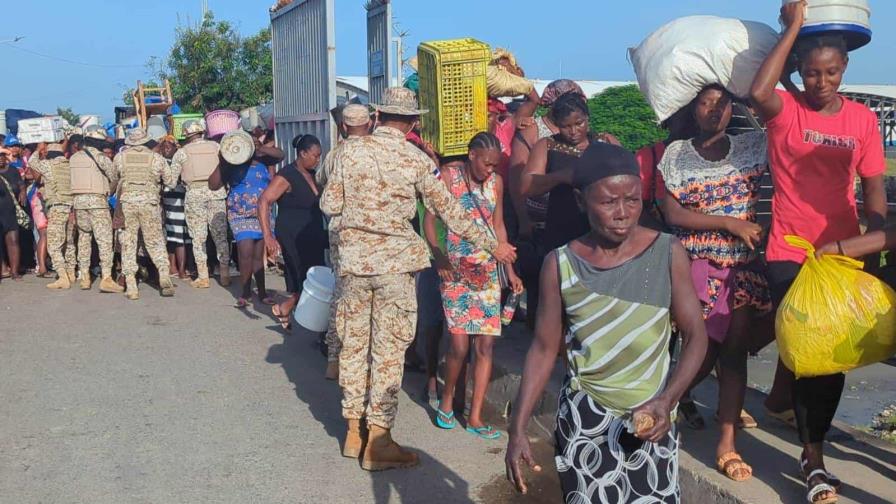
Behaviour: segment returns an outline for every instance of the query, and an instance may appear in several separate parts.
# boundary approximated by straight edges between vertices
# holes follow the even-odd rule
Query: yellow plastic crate
[[[471,38],[421,43],[418,50],[419,100],[422,108],[429,109],[429,113],[421,116],[422,137],[442,156],[466,155],[468,143],[475,134],[487,130],[488,120],[486,70],[491,54],[489,45]]]

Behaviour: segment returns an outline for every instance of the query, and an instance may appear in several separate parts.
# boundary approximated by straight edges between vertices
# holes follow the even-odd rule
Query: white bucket
[[[867,0],[809,0],[804,23],[800,35],[808,35],[824,33],[839,33],[846,38],[849,50],[853,50],[863,46],[870,42],[872,34],[870,25],[871,11]],[[782,0],[783,5],[799,0]]]
[[[329,324],[330,306],[335,286],[335,278],[330,267],[316,266],[309,269],[303,288],[301,296],[294,312],[294,319],[301,326],[313,332],[321,333],[326,331]]]

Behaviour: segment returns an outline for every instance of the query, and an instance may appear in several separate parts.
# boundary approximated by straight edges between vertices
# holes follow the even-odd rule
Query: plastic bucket
[[[330,267],[316,266],[309,269],[299,301],[294,312],[294,318],[297,323],[310,331],[320,333],[325,332],[329,324],[330,306],[335,286],[335,278]]]
[[[830,33],[844,36],[849,50],[857,49],[869,43],[872,37],[870,21],[871,11],[867,0],[809,0],[804,23],[800,35],[813,35]],[[782,0],[785,5],[799,0]]]
[[[242,130],[236,130],[225,134],[220,143],[220,153],[224,160],[233,165],[241,165],[251,160],[255,150],[254,140],[251,135]]]
[[[237,112],[223,109],[210,112],[205,116],[207,133],[210,138],[219,136],[241,128],[240,116]]]

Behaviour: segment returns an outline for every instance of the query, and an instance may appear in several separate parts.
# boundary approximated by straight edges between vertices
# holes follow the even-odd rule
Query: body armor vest
[[[153,169],[153,163],[154,153],[148,149],[139,147],[132,147],[120,154],[123,158],[121,179],[122,195],[142,194],[151,195],[158,195],[160,190],[159,178]]]
[[[70,171],[70,186],[72,195],[85,194],[91,194],[108,195],[110,190],[108,178],[102,173],[97,163],[85,151],[80,151],[71,156],[69,161]]]
[[[69,161],[63,157],[59,157],[48,161],[49,165],[50,179],[48,184],[45,184],[48,194],[48,205],[64,204],[71,205],[73,200],[71,188],[71,179]]]
[[[182,149],[186,154],[186,160],[183,164],[181,176],[182,180],[187,183],[207,181],[212,173],[217,167],[219,163],[219,145],[210,141],[202,141],[189,144]]]

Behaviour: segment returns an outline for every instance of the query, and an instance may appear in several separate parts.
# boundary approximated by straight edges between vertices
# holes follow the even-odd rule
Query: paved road
[[[175,298],[160,298],[154,290],[144,286],[140,302],[128,302],[123,296],[80,291],[52,292],[43,289],[46,281],[27,276],[24,283],[0,283],[0,399],[0,501],[14,503],[262,503],[521,502],[502,486],[504,442],[481,441],[459,429],[450,433],[433,428],[427,411],[403,393],[396,437],[421,453],[422,467],[412,470],[367,474],[355,461],[338,456],[338,439],[342,431],[338,386],[323,379],[324,363],[310,334],[285,335],[260,306],[246,311],[234,309],[232,295],[215,284],[209,291],[195,291],[181,282]],[[408,375],[404,390],[416,393],[422,386],[422,375]],[[556,499],[542,496],[532,502],[549,502]]]

